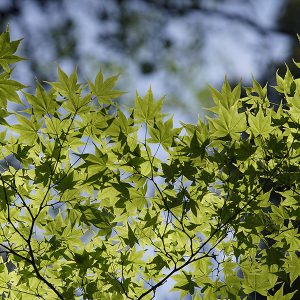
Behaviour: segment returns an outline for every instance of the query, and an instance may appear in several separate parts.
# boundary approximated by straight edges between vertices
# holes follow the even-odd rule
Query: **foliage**
[[[277,90],[284,100],[278,105],[273,106],[267,95],[267,87],[261,87],[254,79],[252,87],[246,89],[246,97],[241,97],[241,84],[232,90],[226,79],[221,92],[212,89],[215,118],[209,118],[207,123],[199,120],[197,124],[184,124],[179,128],[174,128],[172,118],[162,112],[163,98],[155,102],[151,88],[144,98],[137,94],[134,108],[121,108],[114,99],[123,93],[114,89],[118,75],[104,79],[101,69],[94,82],[78,83],[76,70],[69,76],[58,67],[58,82],[49,82],[50,89],[46,90],[37,82],[35,95],[23,91],[24,85],[11,79],[10,64],[21,60],[15,54],[19,41],[10,42],[8,31],[1,35],[0,62],[3,70],[0,76],[1,130],[0,216],[1,222],[0,242],[3,254],[0,277],[0,290],[4,299],[152,299],[157,289],[172,277],[175,281],[174,290],[180,291],[182,297],[189,293],[196,299],[241,299],[254,292],[273,299],[291,299],[295,291],[288,293],[299,276],[299,257],[300,242],[298,228],[299,220],[300,82],[287,71],[284,79],[277,75]],[[24,110],[12,112],[7,106],[11,101],[23,104]]]

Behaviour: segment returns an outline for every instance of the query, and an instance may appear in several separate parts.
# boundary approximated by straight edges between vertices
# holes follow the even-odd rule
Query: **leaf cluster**
[[[299,278],[299,219],[300,91],[300,80],[293,77],[288,69],[284,78],[277,75],[277,90],[282,96],[282,101],[275,105],[267,95],[267,86],[261,87],[254,79],[252,87],[245,88],[246,97],[241,97],[241,83],[232,89],[226,79],[221,91],[212,88],[214,117],[192,124],[182,123],[180,127],[174,129],[172,118],[162,113],[163,99],[155,100],[151,88],[144,97],[137,94],[134,108],[123,108],[115,99],[123,94],[115,88],[118,75],[105,79],[101,68],[94,82],[78,83],[77,70],[69,76],[58,66],[58,81],[48,83],[47,89],[37,81],[35,94],[25,93],[23,84],[11,79],[11,65],[22,59],[15,54],[20,41],[10,41],[8,30],[0,35],[0,136],[1,158],[0,187],[0,239],[2,258],[0,266],[0,289],[3,299],[153,299],[158,288],[171,278],[175,281],[173,289],[180,292],[181,298],[189,293],[196,299],[241,299],[252,293],[272,299],[291,299],[296,292],[295,283]],[[9,102],[17,102],[24,108],[19,111],[9,111]]]

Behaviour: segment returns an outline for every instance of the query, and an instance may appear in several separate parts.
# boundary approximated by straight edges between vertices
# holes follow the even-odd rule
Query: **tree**
[[[1,222],[0,241],[3,254],[0,277],[0,290],[4,299],[153,299],[158,288],[171,278],[175,280],[174,290],[193,295],[194,299],[245,298],[251,293],[274,299],[291,299],[297,291],[294,283],[299,276],[299,153],[300,81],[292,76],[288,69],[284,77],[277,76],[276,90],[282,95],[282,102],[274,106],[267,96],[267,86],[262,87],[253,79],[253,87],[245,88],[246,97],[241,98],[241,83],[232,90],[226,79],[221,91],[211,89],[215,105],[212,109],[214,117],[196,124],[182,124],[181,128],[174,128],[172,118],[162,112],[163,98],[154,101],[151,88],[143,98],[137,93],[134,108],[121,107],[116,100],[123,93],[114,88],[118,75],[105,79],[100,68],[94,82],[78,83],[76,71],[69,76],[58,66],[58,81],[49,83],[50,89],[46,90],[37,81],[35,95],[23,91],[25,86],[11,78],[12,70],[10,65],[23,59],[14,55],[21,41],[10,41],[9,30],[0,35],[0,63],[3,69],[0,76],[1,130],[0,216]],[[12,101],[24,106],[24,110],[15,112],[9,108]],[[12,164],[8,157],[15,159]]]

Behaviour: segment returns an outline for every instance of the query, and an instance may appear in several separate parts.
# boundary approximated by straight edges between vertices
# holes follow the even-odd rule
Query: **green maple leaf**
[[[19,96],[17,92],[26,87],[22,84],[14,80],[9,79],[10,75],[7,73],[4,73],[0,74],[0,106],[4,108],[6,108],[7,103],[7,99],[17,103],[22,104],[22,103]]]
[[[48,94],[38,81],[37,82],[36,92],[36,96],[33,95],[29,93],[24,93],[24,96],[25,94],[27,100],[34,110],[35,114],[40,115],[44,115],[48,113],[53,114],[59,106],[55,100],[56,97],[54,95],[52,89]]]
[[[137,122],[138,123],[145,122],[150,125],[152,125],[154,121],[154,119],[157,120],[161,120],[164,115],[161,111],[164,99],[164,97],[158,100],[159,101],[154,101],[153,95],[152,91],[150,87],[147,93],[143,99],[137,94],[139,93],[136,94],[135,105],[134,115]]]
[[[228,109],[236,104],[240,98],[241,92],[241,81],[232,91],[230,85],[226,77],[225,78],[224,83],[223,83],[221,92],[217,90],[210,86],[210,89],[212,97],[217,107],[221,105],[225,108]],[[211,111],[215,111],[215,108],[212,108]]]
[[[282,285],[280,289],[272,296],[268,296],[267,299],[268,300],[289,300],[293,298],[293,296],[296,292],[296,291],[292,293],[289,293],[284,295],[283,286],[285,285]]]
[[[0,64],[4,70],[8,73],[10,73],[11,69],[10,71],[9,65],[25,59],[15,55],[15,53],[19,45],[22,40],[23,39],[16,40],[14,41],[10,41],[10,35],[9,28],[7,28],[7,31],[1,34],[0,37]]]
[[[101,230],[101,234],[105,235],[112,232],[111,231],[114,225],[116,224],[112,222],[113,219],[113,215],[106,210],[100,210],[96,204],[91,204],[87,205],[77,205],[76,208],[80,210],[82,214],[81,219],[85,224],[89,225],[93,225],[99,229]]]
[[[300,275],[300,261],[296,254],[292,253],[288,258],[286,262],[286,263],[288,266],[287,271],[289,274],[289,276],[292,284]]]
[[[77,94],[81,92],[81,84],[77,83],[78,78],[77,77],[77,72],[76,68],[70,76],[68,76],[58,65],[58,82],[48,82],[61,96],[68,97],[72,97]]]
[[[270,112],[265,116],[262,110],[263,109],[260,109],[257,114],[256,116],[255,116],[250,113],[249,112],[248,118],[250,129],[250,130],[255,137],[259,136],[259,135],[263,137],[268,137],[271,132],[272,132],[273,128],[271,125],[271,114]]]
[[[241,132],[245,131],[247,127],[246,124],[246,117],[244,113],[238,113],[237,105],[235,105],[227,109],[222,106],[219,107],[218,114],[218,118],[216,119],[208,118],[213,137],[217,138],[224,137],[228,135],[233,139],[239,139]]]
[[[149,129],[149,133],[151,137],[148,141],[148,142],[153,143],[160,143],[166,150],[172,145],[173,141],[175,135],[179,133],[181,129],[178,128],[176,129],[173,128],[173,118],[169,118],[164,124],[162,121],[155,122],[154,127]]]
[[[54,89],[59,95],[64,97],[62,107],[71,113],[76,113],[76,114],[80,113],[87,112],[89,109],[88,105],[91,100],[91,93],[88,93],[82,97],[82,93],[85,88],[84,84],[78,83],[77,69],[76,67],[69,77],[58,65],[58,82],[48,82]]]
[[[89,87],[93,95],[97,96],[99,102],[102,103],[110,104],[112,99],[114,99],[118,97],[123,94],[125,93],[117,89],[116,91],[114,88],[115,86],[120,74],[115,75],[110,77],[105,80],[102,72],[101,67],[97,75],[94,84],[90,81],[88,81]]]
[[[17,115],[17,117],[19,124],[16,124],[12,126],[13,130],[20,134],[20,140],[23,140],[21,141],[30,145],[34,144],[38,138],[38,130],[40,129],[40,125],[33,116],[31,119],[27,119],[27,118],[21,115]]]
[[[195,288],[198,287],[197,283],[193,280],[192,275],[187,273],[184,270],[183,274],[176,275],[173,277],[176,282],[176,284],[173,289],[174,290],[181,290],[181,292],[180,296],[182,297],[188,294],[189,293],[193,295],[194,293]]]
[[[139,242],[135,234],[134,233],[134,232],[130,226],[128,222],[127,226],[128,224],[128,239],[125,239],[125,240],[127,243],[131,248],[137,243],[139,243]]]

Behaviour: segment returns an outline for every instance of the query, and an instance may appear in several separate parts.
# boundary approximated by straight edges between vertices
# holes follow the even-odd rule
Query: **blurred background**
[[[12,39],[24,38],[19,54],[31,60],[18,63],[13,77],[28,85],[34,86],[34,79],[52,81],[56,79],[56,63],[60,64],[66,72],[70,72],[78,65],[81,80],[93,79],[101,64],[105,75],[123,72],[118,87],[128,92],[120,101],[128,105],[132,104],[136,89],[143,95],[151,85],[156,97],[166,96],[167,111],[175,114],[175,121],[195,122],[198,115],[203,116],[206,112],[202,109],[211,105],[208,84],[219,89],[226,73],[228,80],[234,85],[242,79],[244,87],[250,85],[252,75],[262,84],[274,85],[274,75],[278,68],[284,73],[284,61],[288,64],[296,76],[300,75],[293,65],[291,57],[300,62],[300,48],[296,34],[300,32],[300,0],[133,0],[0,0],[0,23],[2,32],[9,22]],[[156,299],[167,299],[166,288],[161,288]],[[270,97],[276,98],[276,94],[270,87]]]
[[[195,121],[198,114],[203,115],[203,107],[209,106],[211,100],[207,84],[219,88],[226,74],[231,83],[236,84],[241,78],[245,86],[250,84],[252,75],[262,84],[267,82],[274,85],[274,74],[279,67],[283,70],[285,60],[292,67],[291,57],[300,58],[300,47],[295,33],[300,32],[300,0],[144,0],[0,0],[0,23],[3,31],[9,22],[13,39],[25,37],[19,53],[31,60],[18,64],[14,77],[28,85],[33,85],[34,75],[41,81],[46,80],[51,81],[56,78],[56,61],[69,73],[78,65],[81,80],[92,79],[101,65],[107,75],[122,71],[119,87],[128,92],[121,100],[128,104],[133,101],[136,88],[143,95],[150,85],[158,98],[166,94],[168,111],[180,116],[184,121]]]

